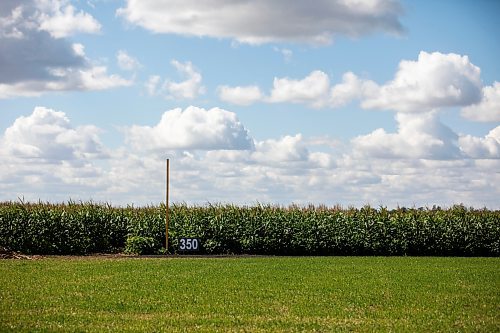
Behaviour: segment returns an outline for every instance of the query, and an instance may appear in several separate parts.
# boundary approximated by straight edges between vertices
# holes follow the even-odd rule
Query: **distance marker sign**
[[[178,250],[181,252],[199,252],[200,250],[201,244],[201,240],[198,238],[190,238],[184,237],[186,238],[179,238],[178,246]]]

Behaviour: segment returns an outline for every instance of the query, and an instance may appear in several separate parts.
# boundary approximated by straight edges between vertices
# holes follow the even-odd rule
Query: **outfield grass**
[[[280,257],[135,259],[127,258],[113,259],[93,257],[85,258],[65,258],[34,260],[0,260],[0,331],[30,332],[43,331],[164,331],[169,332],[258,331],[312,331],[327,332],[331,331],[486,332],[500,331],[500,258],[366,257]]]

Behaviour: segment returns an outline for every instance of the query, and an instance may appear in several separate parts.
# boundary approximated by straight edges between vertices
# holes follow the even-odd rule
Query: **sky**
[[[298,205],[417,207],[463,205],[481,208],[500,209],[500,46],[500,1],[476,0],[407,1],[387,0],[206,0],[2,0],[0,4],[0,201],[92,201],[124,206],[157,204],[165,200],[165,160],[170,158],[170,198],[172,202],[202,205],[209,203]]]

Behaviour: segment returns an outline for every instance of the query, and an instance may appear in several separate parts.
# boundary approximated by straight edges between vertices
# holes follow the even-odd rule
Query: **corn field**
[[[436,208],[400,208],[391,210],[381,207],[348,208],[317,206],[302,207],[298,206],[283,207],[268,205],[243,206],[223,205],[189,206],[184,204],[175,204],[170,208],[169,241],[168,253],[176,253],[179,237],[195,237],[201,239],[202,253],[209,254],[324,255],[415,255],[438,256],[500,256],[500,211],[468,208],[458,205],[446,209]],[[81,254],[126,252],[144,254],[165,253],[165,205],[119,208],[104,204],[71,202],[64,204],[4,202],[0,204],[0,247],[25,254]]]

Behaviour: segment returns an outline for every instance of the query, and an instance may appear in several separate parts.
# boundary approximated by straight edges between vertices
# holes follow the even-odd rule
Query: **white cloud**
[[[352,72],[348,72],[343,75],[342,79],[342,83],[336,84],[331,88],[329,106],[334,108],[343,106],[356,99],[360,99],[367,95],[372,95],[372,92],[378,88],[376,84],[372,81],[360,79]]]
[[[500,82],[490,87],[482,87],[479,68],[470,62],[468,57],[455,54],[428,53],[423,51],[419,54],[417,61],[402,60],[393,80],[385,84],[380,85],[370,80],[360,78],[351,72],[344,73],[340,83],[331,86],[329,76],[322,71],[318,70],[313,71],[303,79],[281,78],[275,77],[269,97],[260,96],[260,88],[256,86],[246,87],[232,87],[223,86],[226,95],[218,94],[223,101],[238,104],[236,98],[231,98],[231,93],[252,93],[252,98],[244,99],[242,105],[248,105],[257,101],[263,101],[271,103],[302,103],[314,108],[338,108],[344,106],[354,100],[359,100],[363,108],[372,109],[393,110],[397,112],[425,113],[445,107],[465,107],[462,112],[463,116],[473,120],[484,121],[496,121],[500,119]]]
[[[15,27],[23,37],[19,38],[0,36],[0,71],[2,74],[0,77],[0,84],[12,84],[24,81],[35,80],[44,81],[54,80],[51,70],[58,68],[70,68],[77,69],[86,67],[86,60],[82,54],[83,50],[81,47],[77,48],[73,45],[63,39],[54,39],[48,33],[39,31],[31,24],[29,16],[22,11],[21,12],[23,16]]]
[[[263,97],[262,93],[259,87],[254,85],[250,86],[243,86],[231,87],[224,85],[218,87],[218,92],[219,98],[223,101],[234,104],[239,105],[249,105],[262,99]]]
[[[26,1],[18,0],[9,0],[0,11],[0,37],[18,39],[29,38],[30,33],[26,33],[26,30],[41,31],[48,32],[52,38],[62,38],[70,36],[76,33],[99,33],[102,25],[88,13],[81,10],[79,11],[66,0],[30,0]],[[3,16],[6,11],[9,15]]]
[[[125,51],[124,50],[120,50],[117,54],[117,59],[119,67],[124,70],[132,71],[137,69],[142,66],[141,65],[138,60],[131,56]]]
[[[330,80],[327,74],[319,70],[315,70],[303,79],[294,79],[286,77],[280,78],[275,77],[273,83],[273,87],[268,97],[264,96],[259,87],[254,85],[250,86],[237,87],[219,86],[219,98],[226,102],[242,105],[248,105],[260,101],[271,103],[297,103],[306,104],[314,108],[321,108],[325,107],[336,108],[341,107],[356,99],[361,99],[367,95],[372,95],[374,91],[377,91],[378,87],[373,81],[361,79],[351,72],[345,73],[342,78],[342,82],[332,86],[330,84]]]
[[[328,75],[321,71],[317,70],[310,73],[308,76],[301,80],[286,78],[274,78],[273,87],[269,101],[275,103],[281,102],[306,103],[314,107],[320,107],[324,105],[328,96],[328,92],[330,85]]]
[[[42,162],[50,162],[65,160],[72,160],[80,158],[97,157],[102,157],[106,155],[98,136],[100,131],[95,126],[89,125],[74,128],[64,113],[55,111],[51,109],[43,107],[36,107],[31,115],[18,118],[11,126],[7,128],[1,141],[2,145],[3,154],[13,157],[35,160],[39,163]]]
[[[50,71],[55,80],[34,80],[24,81],[12,84],[0,84],[0,99],[4,99],[19,96],[39,96],[44,93],[54,91],[65,91],[76,90],[80,91],[93,90],[104,90],[119,87],[130,86],[133,82],[123,78],[115,74],[108,75],[106,67],[102,66],[96,66],[88,68],[80,69],[65,68],[53,69]]]
[[[483,87],[482,92],[483,97],[479,103],[472,105],[463,108],[461,113],[463,117],[474,121],[491,122],[500,122],[500,82],[495,82],[492,86]]]
[[[115,87],[130,86],[132,83],[132,81],[124,79],[116,74],[108,75],[106,67],[102,66],[96,66],[86,70],[79,71],[75,78],[80,82],[75,86],[79,90],[101,90],[115,88]],[[70,86],[65,88],[66,91],[69,88],[74,88]]]
[[[22,6],[18,6],[11,9],[10,13],[6,16],[0,16],[0,37],[4,38],[21,39],[24,37],[24,33],[18,28],[18,25],[22,24],[23,18],[23,10]]]
[[[290,63],[292,59],[293,55],[293,51],[289,49],[283,48],[274,47],[273,49],[274,51],[279,53],[283,55],[284,60],[286,63]]]
[[[79,57],[85,57],[85,48],[83,44],[77,43],[73,43],[72,46],[72,48],[76,56],[77,55]]]
[[[351,205],[417,206],[434,205],[448,206],[455,203],[499,209],[500,183],[498,150],[500,126],[481,139],[466,136],[458,137],[462,158],[446,159],[451,155],[442,155],[436,140],[454,142],[455,135],[440,123],[436,114],[397,114],[401,126],[395,137],[383,139],[396,141],[409,151],[413,150],[416,154],[402,153],[402,148],[387,155],[373,155],[352,143],[344,145],[333,137],[308,138],[298,134],[254,142],[234,114],[220,109],[205,110],[192,107],[185,110],[178,109],[166,112],[156,127],[136,126],[137,131],[126,130],[128,144],[108,151],[99,141],[99,129],[92,125],[74,126],[64,113],[38,106],[29,116],[21,117],[12,123],[0,139],[0,200],[15,200],[18,196],[35,202],[39,199],[52,201],[81,200],[107,201],[114,204],[156,204],[164,200],[165,158],[171,158],[171,201],[201,204],[221,202],[240,204],[270,203],[275,204],[302,204],[315,203]],[[224,150],[229,146],[238,146],[244,150]],[[431,124],[431,129],[426,129],[423,123]]]
[[[156,75],[153,75],[149,76],[148,80],[144,85],[148,94],[148,95],[153,96],[157,94],[158,92],[158,86],[160,82],[161,79],[160,76]]]
[[[309,153],[302,141],[302,135],[298,134],[294,136],[285,136],[278,140],[271,139],[262,141],[256,143],[255,151],[252,157],[254,159],[258,162],[269,163],[284,163],[289,164],[287,163],[305,161],[309,158]]]
[[[440,160],[485,159],[500,158],[500,125],[492,130],[484,137],[477,137],[469,135],[459,135],[440,122],[435,112],[421,114],[403,113],[397,113],[396,118],[398,125],[398,133],[389,133],[380,128],[369,134],[356,137],[352,140],[353,154],[383,159],[421,159]]]
[[[272,1],[262,0],[238,2],[225,0],[216,0],[208,2],[202,2],[194,0],[172,0],[166,1],[144,0],[128,0],[125,7],[119,9],[117,13],[132,23],[157,33],[163,33],[233,39],[241,43],[258,44],[273,42],[294,42],[314,44],[329,44],[335,35],[359,36],[381,31],[398,34],[403,30],[399,21],[402,10],[400,4],[394,0],[352,1],[341,0],[333,1],[316,1],[314,5],[301,1],[279,0]]]
[[[375,94],[379,88],[375,82],[358,78],[353,72],[346,72],[342,78],[342,82],[332,86],[330,84],[330,80],[327,74],[319,70],[315,70],[303,79],[294,79],[286,77],[282,78],[274,78],[273,86],[269,97],[264,96],[258,86],[238,86],[234,87],[224,86],[219,86],[219,98],[226,102],[242,105],[249,105],[255,102],[260,101],[271,103],[297,103],[306,104],[314,108],[321,108],[325,107],[336,108],[341,107],[356,99],[362,99],[366,96]]]
[[[223,149],[251,149],[253,146],[253,141],[249,135],[248,131],[239,121],[234,113],[218,108],[213,108],[208,110],[191,106],[183,110],[179,108],[168,111],[164,113],[159,123],[155,127],[143,126],[133,126],[127,129],[127,141],[137,150],[143,149],[147,150],[158,151],[173,149],[183,149],[187,150],[192,149],[206,150]]]
[[[171,98],[186,99],[193,99],[197,97],[201,94],[205,94],[205,87],[201,85],[202,80],[202,76],[199,72],[195,70],[191,62],[182,63],[176,60],[172,60],[171,63],[177,70],[179,74],[185,78],[185,80],[180,82],[173,82],[168,80],[164,83],[163,87]]]
[[[52,37],[57,38],[61,38],[69,36],[79,32],[90,33],[96,33],[100,32],[101,24],[89,14],[83,11],[78,11],[66,0],[36,0],[35,5],[39,10],[36,16],[39,23],[38,29],[40,30],[49,32]]]
[[[49,91],[83,90],[106,89],[128,85],[132,83],[116,75],[108,75],[106,67],[94,65],[85,56],[83,44],[71,43],[62,37],[66,36],[80,29],[81,25],[80,19],[86,20],[89,16],[82,12],[75,13],[75,9],[65,1],[50,1],[10,1],[2,4],[0,8],[0,27],[2,31],[0,35],[0,74],[0,99],[22,96],[38,96]],[[49,22],[60,14],[71,20],[74,25],[65,24],[58,30],[56,23],[42,26],[42,22]]]
[[[381,158],[433,159],[438,160],[471,158],[476,159],[498,158],[499,151],[498,142],[498,133],[495,129],[483,138],[466,135],[458,135],[439,121],[437,114],[438,110],[444,107],[463,106],[462,115],[469,118],[482,121],[495,119],[496,108],[499,104],[497,88],[500,92],[500,84],[490,87],[482,87],[479,68],[472,64],[467,56],[448,54],[419,52],[418,61],[401,61],[394,79],[381,87],[371,81],[358,79],[355,75],[344,76],[344,83],[336,86],[332,89],[332,104],[336,101],[341,105],[350,100],[359,98],[363,108],[391,109],[397,111],[398,133],[388,133],[383,129],[378,129],[367,135],[360,136],[351,140],[356,153]]]
[[[384,85],[372,90],[365,95],[361,106],[365,108],[388,109],[403,112],[426,112],[438,108],[456,106],[466,106],[480,101],[482,84],[480,77],[480,69],[471,63],[468,57],[455,54],[443,54],[438,52],[430,53],[421,51],[417,61],[404,60],[400,62],[398,70],[393,80]]]
[[[460,152],[456,143],[458,139],[458,135],[454,133],[451,129],[442,124],[435,113],[431,112],[422,114],[400,113],[396,113],[396,119],[398,123],[398,133],[388,133],[383,129],[378,129],[367,135],[359,136],[353,139],[352,142],[355,152],[378,158],[398,158],[421,159],[450,159],[460,157]]]
[[[470,157],[478,159],[500,158],[500,126],[498,126],[492,130],[483,138],[476,137],[469,135],[461,136],[459,139],[459,144],[462,151]]]

